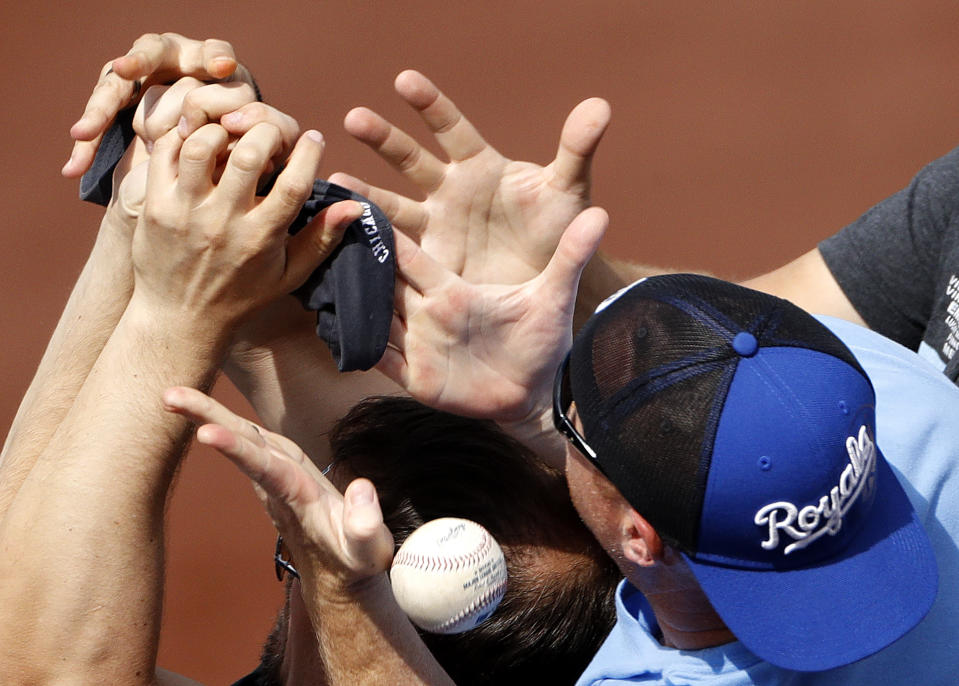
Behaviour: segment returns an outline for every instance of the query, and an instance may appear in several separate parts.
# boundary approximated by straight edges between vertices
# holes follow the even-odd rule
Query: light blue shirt
[[[875,386],[877,401],[877,444],[899,478],[931,540],[939,567],[939,592],[930,613],[914,629],[878,654],[838,669],[812,673],[790,672],[764,662],[737,642],[698,651],[682,651],[663,647],[654,637],[658,632],[652,610],[640,593],[624,581],[617,591],[617,624],[576,686],[592,684],[606,685],[636,683],[683,685],[747,686],[751,684],[801,686],[897,685],[954,686],[959,682],[959,464],[959,388],[930,363],[913,352],[869,330],[838,319],[819,317],[853,352]]]

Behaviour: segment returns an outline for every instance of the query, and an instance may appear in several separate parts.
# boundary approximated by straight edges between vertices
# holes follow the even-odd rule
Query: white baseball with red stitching
[[[460,633],[476,626],[492,614],[505,592],[507,577],[505,559],[498,544],[484,527],[470,520],[455,518],[440,518],[426,523],[413,532],[395,554],[390,574],[393,592],[398,604],[416,625],[431,633]]]

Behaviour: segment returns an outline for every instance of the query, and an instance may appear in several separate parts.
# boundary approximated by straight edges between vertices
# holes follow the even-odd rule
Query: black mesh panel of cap
[[[735,334],[745,331],[753,334],[761,347],[786,345],[816,349],[833,355],[859,368],[852,354],[830,331],[801,309],[781,299],[705,276],[680,274],[651,278],[632,288],[589,320],[575,340],[570,365],[571,388],[587,441],[594,448],[604,472],[634,508],[646,518],[665,541],[688,553],[695,553],[704,492],[716,429],[728,389],[740,358],[730,345]]]
[[[734,335],[740,331],[753,333],[761,347],[786,346],[814,349],[840,359],[866,376],[852,353],[832,332],[804,310],[781,298],[716,279],[699,275],[678,274],[652,281],[655,285],[650,297],[671,298],[678,294],[693,306],[724,319]]]

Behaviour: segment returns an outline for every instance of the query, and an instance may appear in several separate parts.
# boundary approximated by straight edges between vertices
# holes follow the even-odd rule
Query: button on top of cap
[[[734,338],[732,342],[732,346],[737,353],[744,357],[749,357],[755,354],[758,349],[758,343],[755,337],[751,333],[745,332],[739,332]]]

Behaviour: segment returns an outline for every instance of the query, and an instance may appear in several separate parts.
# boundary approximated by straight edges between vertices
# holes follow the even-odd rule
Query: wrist
[[[553,423],[551,406],[536,407],[529,415],[523,419],[515,422],[497,422],[504,432],[520,442],[538,455],[546,464],[563,471],[565,464],[565,455],[566,443],[564,438],[556,429]]]
[[[391,608],[401,612],[395,601],[387,572],[381,572],[365,577],[349,576],[332,572],[322,566],[314,568],[308,565],[300,569],[300,582],[304,598],[311,598],[314,608],[323,608],[323,614],[330,615],[338,610],[353,615],[358,610],[369,616]]]
[[[183,358],[184,362],[194,360],[202,364],[215,362],[217,367],[221,365],[228,350],[232,327],[230,322],[219,321],[217,317],[182,304],[161,301],[147,296],[135,287],[123,317],[126,322],[142,337],[149,341],[149,345],[166,351],[171,355]]]
[[[120,209],[118,204],[112,202],[107,208],[103,216],[97,236],[97,243],[105,243],[116,248],[122,248],[125,253],[125,262],[132,265],[132,240],[137,221],[136,217]]]

